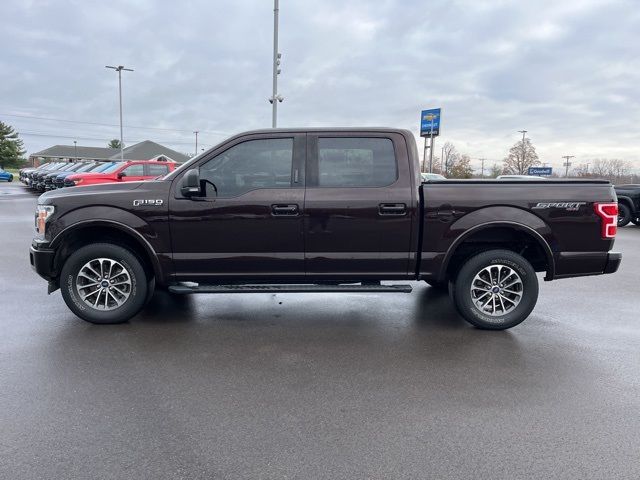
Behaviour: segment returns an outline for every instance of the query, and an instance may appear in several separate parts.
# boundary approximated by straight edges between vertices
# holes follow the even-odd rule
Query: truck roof
[[[407,129],[383,127],[307,127],[305,128],[270,128],[253,130],[240,132],[231,136],[230,138],[242,135],[255,134],[286,133],[331,133],[333,132],[342,133],[398,133],[407,136],[414,137],[411,131]]]

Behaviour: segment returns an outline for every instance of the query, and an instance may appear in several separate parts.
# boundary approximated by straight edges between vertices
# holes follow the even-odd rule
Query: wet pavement
[[[0,185],[0,479],[109,478],[174,479],[368,478],[509,479],[529,478],[640,479],[640,227],[622,228],[615,246],[624,256],[620,271],[614,275],[541,283],[540,300],[529,320],[508,332],[477,331],[456,316],[447,296],[417,282],[412,294],[241,294],[172,298],[158,293],[149,307],[126,325],[98,326],[82,322],[67,309],[58,291],[48,297],[45,282],[30,269],[28,257],[36,198],[18,182]]]

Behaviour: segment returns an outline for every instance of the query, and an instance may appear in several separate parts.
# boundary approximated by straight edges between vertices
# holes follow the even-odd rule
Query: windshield
[[[211,148],[191,158],[187,161],[176,167],[174,171],[161,178],[162,179],[170,179],[175,178],[175,176],[192,165],[198,160],[202,157],[206,155],[210,152],[214,150],[220,145],[228,141],[231,136]]]
[[[108,162],[106,163],[101,163],[95,166],[91,170],[91,172],[96,173],[101,173],[117,164],[116,162]]]
[[[91,163],[90,164],[86,164],[76,170],[76,172],[84,172],[89,170],[95,166],[95,164]]]
[[[117,162],[105,169],[100,171],[99,173],[110,173],[116,170],[120,167],[120,162]]]

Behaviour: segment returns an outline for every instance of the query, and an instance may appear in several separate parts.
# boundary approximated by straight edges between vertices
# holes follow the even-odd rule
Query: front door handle
[[[379,215],[397,215],[401,216],[406,214],[407,210],[406,204],[402,203],[385,203],[379,205]]]
[[[271,206],[272,210],[272,215],[277,216],[293,216],[298,215],[299,209],[298,204],[275,204]]]

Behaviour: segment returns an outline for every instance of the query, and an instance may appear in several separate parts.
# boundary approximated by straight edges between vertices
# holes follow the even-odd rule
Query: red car
[[[175,169],[176,164],[172,162],[144,161],[127,161],[117,163],[112,167],[100,173],[83,173],[71,175],[65,178],[65,187],[83,185],[91,185],[105,183],[137,181],[141,181],[155,178],[166,175]]]

